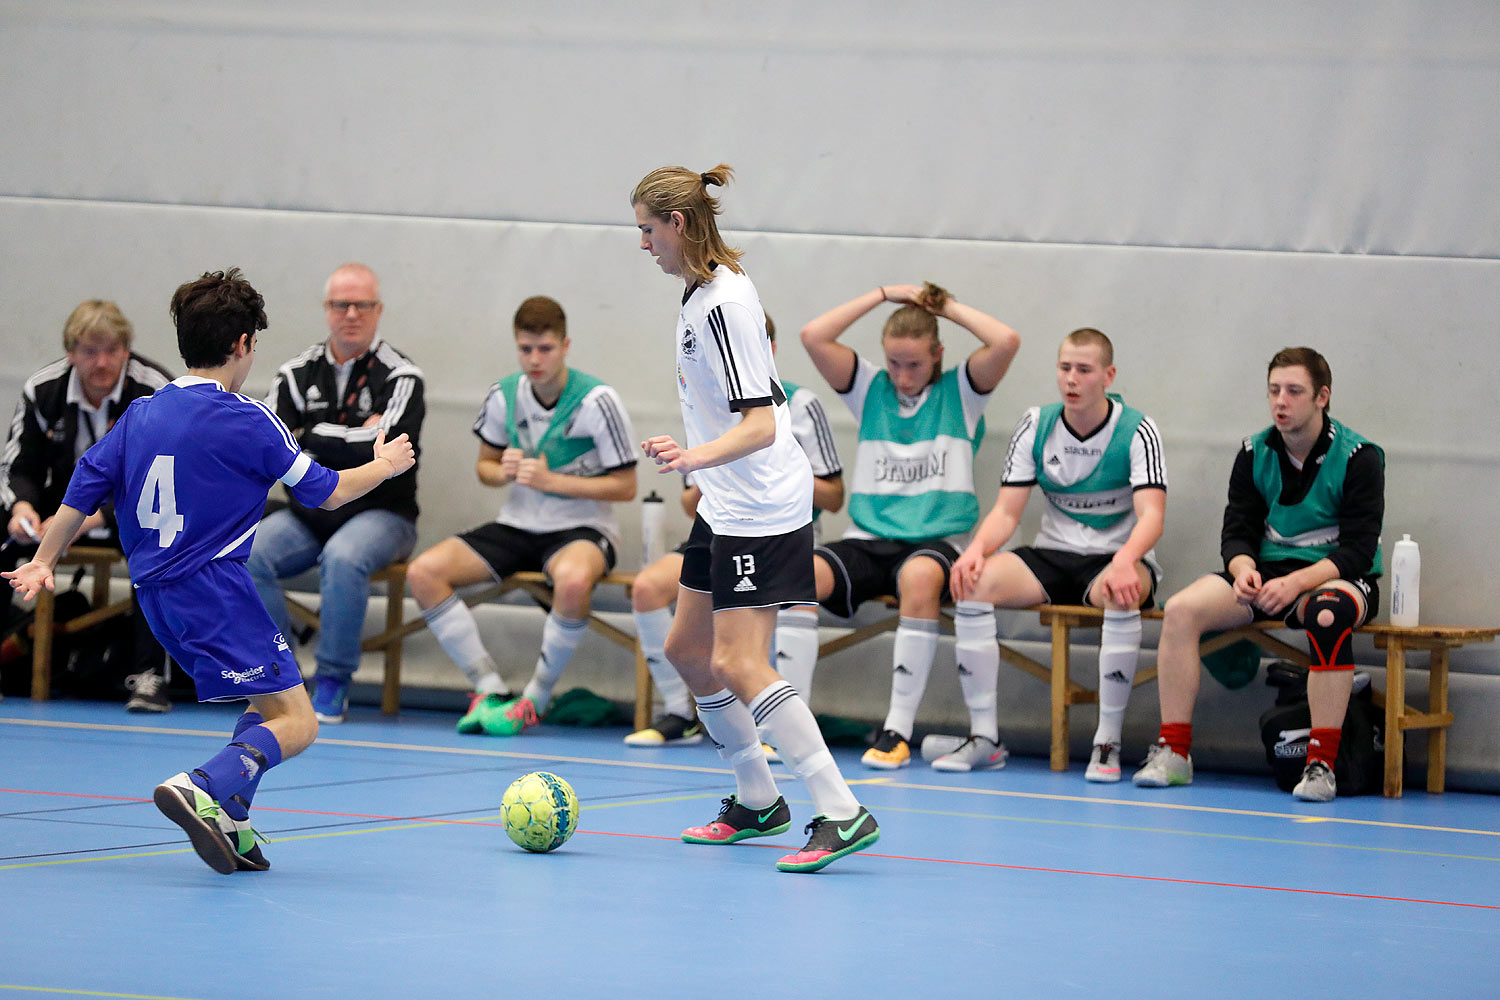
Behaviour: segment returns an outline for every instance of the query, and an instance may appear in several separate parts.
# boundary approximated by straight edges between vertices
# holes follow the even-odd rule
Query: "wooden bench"
[[[403,621],[403,608],[407,563],[396,561],[371,576],[371,581],[386,584],[386,625],[381,632],[362,641],[362,652],[382,652],[384,660],[381,705],[384,714],[393,715],[399,711],[403,644],[405,637],[426,628],[426,619],[421,615]],[[636,696],[635,716],[638,729],[648,725],[652,693],[649,675],[634,635],[619,628],[591,609],[588,618],[590,628],[615,644],[632,651],[636,659]],[[463,594],[464,603],[470,607],[496,599],[517,590],[522,591],[543,609],[550,612],[552,605],[552,593],[543,573],[530,571],[512,574],[499,583],[490,584]],[[296,599],[288,597],[288,606],[293,616],[306,624],[318,625],[318,613]],[[628,597],[635,578],[635,573],[608,573],[598,583],[624,586]]]
[[[113,603],[109,602],[110,577],[114,565],[125,558],[119,550],[106,547],[74,546],[60,557],[56,566],[83,566],[92,573],[91,610],[66,622],[54,625],[55,595],[52,591],[43,590],[37,594],[33,627],[32,687],[30,697],[38,702],[50,698],[53,643],[55,636],[76,634],[114,616],[131,612],[134,600],[128,596]]]
[[[1356,630],[1372,636],[1376,647],[1386,650],[1386,690],[1373,695],[1385,712],[1384,796],[1400,797],[1403,791],[1404,733],[1412,729],[1429,731],[1427,790],[1436,794],[1444,791],[1447,729],[1455,719],[1448,706],[1449,651],[1471,644],[1492,641],[1500,632],[1500,628],[1424,625],[1405,627],[1375,622]],[[1103,610],[1084,606],[1043,605],[1032,608],[1051,629],[1051,664],[1046,666],[1002,646],[1002,658],[1052,685],[1051,769],[1066,770],[1068,762],[1068,706],[1097,702],[1097,692],[1070,680],[1068,660],[1073,628],[1100,626]],[[1257,622],[1206,638],[1200,646],[1200,655],[1206,655],[1245,639],[1276,656],[1307,666],[1309,658],[1303,650],[1270,633],[1287,630],[1281,621]],[[1428,652],[1429,696],[1426,712],[1406,704],[1407,653],[1420,650]],[[1157,678],[1155,668],[1139,671],[1134,682],[1137,686]],[[1161,611],[1143,611],[1143,618],[1160,620]]]

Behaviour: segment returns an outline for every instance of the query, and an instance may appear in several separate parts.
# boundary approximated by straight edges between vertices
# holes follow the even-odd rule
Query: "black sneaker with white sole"
[[[182,772],[157,785],[152,798],[162,814],[182,828],[189,838],[195,851],[203,861],[220,874],[231,874],[237,870],[236,850],[220,828],[221,808],[211,797],[194,783],[186,772]]]

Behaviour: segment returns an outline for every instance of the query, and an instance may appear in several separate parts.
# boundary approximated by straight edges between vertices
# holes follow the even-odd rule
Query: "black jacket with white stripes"
[[[75,447],[79,430],[80,407],[66,398],[73,367],[65,357],[36,371],[23,383],[22,396],[15,409],[0,468],[0,502],[7,514],[18,500],[30,503],[44,519],[53,515],[60,505],[77,461]],[[150,396],[174,377],[153,361],[131,351],[126,361],[120,399],[108,403],[108,420],[110,427],[136,398]],[[113,529],[113,513],[106,509],[106,520]]]
[[[425,412],[423,372],[407,356],[379,337],[368,351],[353,362],[342,396],[338,392],[336,363],[326,343],[317,343],[278,369],[266,401],[297,437],[304,451],[325,467],[338,471],[371,462],[376,431],[383,428],[388,440],[406,432],[420,460],[419,435]],[[324,542],[355,514],[372,509],[386,509],[414,521],[417,517],[417,468],[383,482],[368,494],[333,511],[305,507],[292,499],[289,508]],[[364,426],[371,416],[379,414],[378,425]]]

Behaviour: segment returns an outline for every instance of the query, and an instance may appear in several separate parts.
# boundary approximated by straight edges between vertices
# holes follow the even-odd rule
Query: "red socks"
[[[1159,743],[1168,747],[1175,753],[1184,757],[1189,756],[1192,740],[1192,723],[1169,723],[1163,722],[1160,728]]]
[[[1307,759],[1308,763],[1318,759],[1332,769],[1338,753],[1341,737],[1341,728],[1312,728],[1308,742]]]

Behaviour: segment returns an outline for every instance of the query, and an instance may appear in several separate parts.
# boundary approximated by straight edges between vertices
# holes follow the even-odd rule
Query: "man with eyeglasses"
[[[387,441],[406,433],[420,457],[419,435],[425,412],[423,375],[417,365],[377,334],[383,310],[378,276],[364,264],[351,262],[339,266],[327,279],[323,303],[329,336],[279,367],[266,401],[297,437],[305,454],[336,472],[371,461],[376,434],[384,429]],[[357,666],[371,574],[411,553],[416,539],[416,474],[393,477],[361,498],[333,511],[307,507],[290,498],[288,507],[261,520],[247,565],[269,613],[289,643],[295,637],[279,581],[319,565],[321,604],[312,705],[320,722],[337,724],[345,719],[351,677]]]
[[[0,569],[11,569],[29,559],[57,511],[77,463],[88,449],[109,431],[131,403],[165,386],[173,377],[162,366],[132,350],[133,327],[113,301],[91,299],[80,303],[67,318],[61,339],[66,355],[31,374],[23,385],[0,464],[0,506],[5,512],[7,537],[0,549]],[[165,653],[140,615],[135,613],[134,672],[125,679],[131,694],[125,705],[130,712],[169,712]],[[106,505],[83,521],[80,545],[120,547],[113,510]]]

